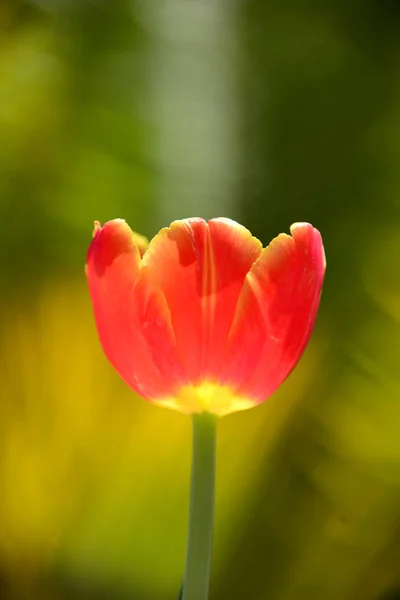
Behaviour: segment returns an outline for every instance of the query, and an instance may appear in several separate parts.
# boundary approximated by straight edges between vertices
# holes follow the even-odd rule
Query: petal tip
[[[97,233],[101,231],[101,225],[100,221],[96,220],[95,219],[93,226],[92,238],[94,238],[97,234]]]
[[[300,229],[314,229],[314,228],[310,223],[306,222],[294,222],[290,227],[290,232],[293,233],[293,231]]]
[[[141,257],[142,259],[149,246],[149,241],[147,237],[137,233],[136,232],[132,232],[132,234],[133,240],[137,247]]]
[[[102,227],[99,221],[94,222],[93,238],[89,247],[87,255],[87,263],[88,267],[86,273],[90,273],[91,265],[95,268],[98,277],[102,275],[107,266],[111,265],[117,257],[123,254],[132,252],[135,248],[139,252],[134,242],[131,230],[124,219],[115,219],[106,222]]]
[[[327,270],[326,269],[326,257],[321,234],[318,229],[314,227],[310,223],[306,222],[298,222],[291,225],[290,230],[292,237],[302,237],[302,235],[307,235],[307,233],[312,236],[314,242],[320,249],[320,259],[323,271]]]

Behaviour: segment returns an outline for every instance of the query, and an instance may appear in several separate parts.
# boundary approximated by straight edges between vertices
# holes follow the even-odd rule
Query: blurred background
[[[5,600],[175,600],[184,566],[188,506],[191,430],[189,418],[152,406],[135,396],[120,380],[101,353],[83,271],[94,219],[125,218],[132,228],[150,237],[175,218],[228,216],[246,225],[265,244],[295,221],[310,221],[323,233],[329,270],[313,339],[297,369],[267,404],[223,419],[219,426],[216,525],[211,598],[266,600],[394,600],[400,598],[400,7],[396,0],[98,0],[1,0],[0,5],[0,561],[0,594]]]

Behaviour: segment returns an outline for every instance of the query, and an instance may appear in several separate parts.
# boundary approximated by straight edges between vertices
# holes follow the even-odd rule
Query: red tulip
[[[220,416],[257,405],[267,399],[287,377],[300,359],[311,333],[318,308],[325,268],[325,257],[320,233],[308,223],[297,223],[291,226],[291,235],[281,234],[266,248],[241,225],[226,218],[213,219],[208,222],[195,218],[175,222],[158,233],[147,248],[145,238],[133,233],[125,221],[118,219],[107,222],[103,227],[96,223],[92,242],[88,251],[86,271],[99,335],[105,354],[121,376],[132,389],[148,400],[187,413],[210,412]]]

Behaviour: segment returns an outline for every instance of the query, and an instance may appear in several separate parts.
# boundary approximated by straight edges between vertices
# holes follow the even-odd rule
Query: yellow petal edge
[[[228,386],[213,382],[205,382],[196,386],[192,385],[184,386],[176,396],[152,401],[156,405],[173,409],[185,414],[193,414],[207,412],[221,417],[234,412],[246,410],[255,406],[257,401],[238,395]]]

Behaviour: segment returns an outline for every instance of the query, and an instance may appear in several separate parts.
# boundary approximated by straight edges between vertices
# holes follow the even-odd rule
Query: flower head
[[[318,308],[325,268],[325,257],[320,233],[308,223],[297,223],[291,226],[291,235],[281,234],[265,248],[247,229],[230,219],[218,218],[207,222],[198,217],[174,222],[156,235],[147,247],[147,239],[134,233],[122,219],[111,220],[102,227],[96,221],[93,239],[88,252],[86,270],[99,336],[106,355],[120,375],[133,390],[150,401],[188,414],[207,411],[221,416],[259,404],[270,396],[288,376],[300,358],[310,336]]]

